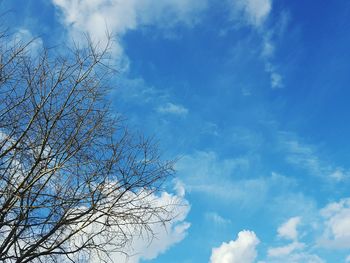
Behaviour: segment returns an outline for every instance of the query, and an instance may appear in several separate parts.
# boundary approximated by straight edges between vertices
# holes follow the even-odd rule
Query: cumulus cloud
[[[157,110],[160,113],[168,114],[181,115],[187,115],[188,111],[188,109],[181,105],[177,104],[169,103],[165,103],[167,104],[158,107]]]
[[[305,238],[304,235],[300,235],[297,229],[301,222],[301,217],[291,217],[277,228],[277,237],[282,239],[283,242],[290,241],[286,244],[267,248],[267,257],[257,262],[260,263],[278,263],[282,262],[295,263],[326,263],[318,254],[319,249],[323,248],[341,250],[347,251],[350,247],[350,198],[346,198],[336,202],[330,203],[322,209],[318,210],[319,214],[314,216],[308,230],[305,234],[309,237],[308,242],[302,242],[298,240]],[[255,262],[257,255],[256,248],[259,242],[253,231],[241,231],[238,235],[237,239],[223,244],[219,247],[212,250],[210,263],[231,263],[240,262],[238,263]],[[345,263],[350,262],[350,254],[343,259]],[[321,229],[321,235],[318,233]]]
[[[301,221],[301,217],[292,217],[280,226],[277,228],[278,237],[283,238],[288,240],[292,240],[293,241],[289,244],[282,246],[270,248],[268,250],[268,256],[271,257],[285,257],[289,255],[290,255],[297,250],[301,250],[305,248],[305,244],[297,241],[299,235],[297,230],[297,226],[299,225]]]
[[[190,223],[185,221],[190,209],[188,201],[182,196],[170,194],[164,191],[160,196],[154,196],[150,198],[155,198],[156,205],[161,206],[165,206],[176,203],[182,203],[182,205],[177,207],[172,213],[177,217],[173,220],[164,223],[158,223],[151,225],[151,231],[156,235],[152,239],[142,236],[135,237],[129,245],[126,251],[131,257],[127,258],[127,263],[137,263],[141,260],[150,260],[155,258],[159,255],[163,253],[175,244],[180,242],[186,237],[188,228],[190,227]],[[124,262],[120,260],[123,256],[117,253],[111,256],[115,258],[113,262]]]
[[[277,231],[278,232],[278,236],[284,238],[292,240],[297,240],[298,238],[298,234],[297,227],[301,220],[301,218],[299,217],[293,217],[279,227]]]
[[[258,245],[260,241],[257,237],[254,232],[245,230],[238,233],[238,236],[236,240],[233,240],[228,243],[223,243],[217,248],[213,248],[210,260],[210,263],[253,263],[257,256],[256,246]]]
[[[96,222],[85,228],[81,235],[72,239],[70,245],[73,248],[92,236],[94,236],[94,244],[102,244],[109,243],[103,247],[111,251],[108,256],[113,262],[130,263],[137,263],[143,260],[152,260],[175,244],[181,241],[186,237],[188,228],[190,227],[190,223],[186,222],[186,218],[190,208],[188,201],[181,195],[164,192],[158,194],[142,191],[139,193],[129,193],[125,195],[123,202],[128,202],[132,201],[129,206],[113,207],[113,213],[125,215],[130,207],[144,202],[152,207],[161,208],[158,215],[148,215],[147,212],[142,212],[149,223],[147,230],[141,228],[135,227],[135,222],[131,219],[130,223],[127,218],[121,225],[111,225],[109,232],[114,233],[120,233],[120,235],[114,236],[109,236],[108,234],[100,235],[102,225]],[[87,255],[83,254],[73,255],[78,257],[73,259],[78,261],[78,258],[85,257],[89,258],[89,263],[97,263],[105,260],[104,255],[92,254]],[[114,246],[108,244],[120,244],[120,237],[123,242],[128,237],[127,244],[116,251]],[[101,217],[98,222],[102,222],[108,218]],[[160,219],[165,217],[165,221]]]
[[[266,261],[269,263],[277,263],[281,262],[296,263],[323,263],[324,261],[317,255],[309,251],[309,246],[306,244],[298,241],[299,234],[296,227],[300,224],[301,218],[299,217],[292,217],[284,223],[277,229],[278,237],[286,239],[291,241],[290,243],[285,245],[274,247],[268,248],[267,254],[269,259]]]
[[[154,224],[151,229],[156,236],[151,240],[146,239],[142,237],[134,238],[129,248],[130,252],[135,256],[130,257],[128,263],[137,263],[141,260],[150,260],[156,258],[160,254],[164,253],[168,248],[181,241],[186,237],[188,228],[190,227],[190,223],[185,221],[187,215],[189,211],[189,205],[179,207],[176,212],[177,217],[173,220],[165,223],[165,225],[161,224]],[[160,203],[168,204],[173,201],[174,196],[167,193],[163,193],[159,200]],[[113,261],[116,262],[121,262],[119,261]]]
[[[319,214],[314,216],[312,221],[313,223],[317,222],[316,225],[310,225],[308,235],[313,236],[313,241],[308,244],[302,243],[298,241],[299,235],[297,228],[301,221],[300,217],[295,217],[291,218],[285,223],[278,228],[278,236],[292,241],[290,244],[283,246],[271,248],[267,251],[270,257],[288,257],[289,260],[293,259],[295,261],[287,261],[290,262],[324,262],[323,260],[313,253],[308,253],[307,249],[311,247],[314,249],[327,248],[327,249],[348,250],[350,247],[350,198],[344,198],[337,202],[330,203],[323,208],[319,210]]]
[[[350,249],[350,198],[346,198],[348,199],[343,199],[338,202],[331,203],[321,210],[320,212],[325,221],[325,229],[322,237],[319,241],[319,245],[324,247],[342,249]]]

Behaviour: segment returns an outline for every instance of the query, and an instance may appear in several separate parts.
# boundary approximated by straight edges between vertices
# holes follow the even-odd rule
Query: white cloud
[[[272,8],[272,4],[271,0],[229,0],[232,7],[232,13],[234,18],[239,18],[240,21],[243,16],[243,21],[247,24],[254,27],[258,28],[262,26],[269,15]]]
[[[193,154],[182,156],[176,166],[179,175],[186,185],[187,189],[192,192],[196,192],[213,196],[226,200],[233,200],[242,202],[240,203],[256,203],[257,195],[265,195],[266,188],[266,184],[263,180],[257,179],[238,179],[242,172],[247,170],[250,165],[249,159],[243,158],[236,158],[220,159],[215,152],[198,151]],[[261,196],[258,200],[263,200]]]
[[[279,73],[275,72],[271,72],[270,76],[271,80],[271,87],[274,88],[279,88],[283,87],[282,77]]]
[[[149,26],[154,26],[165,31],[175,25],[181,24],[187,26],[192,26],[198,22],[200,15],[207,7],[207,0],[141,0],[52,0],[60,15],[61,21],[66,28],[69,36],[69,40],[73,41],[81,46],[86,43],[86,34],[89,36],[97,48],[105,48],[108,42],[110,46],[109,52],[118,71],[124,73],[128,72],[130,64],[129,58],[125,53],[123,43],[123,38],[126,33],[130,31]],[[156,96],[158,100],[162,95],[160,91],[153,87],[148,87],[141,78],[137,78],[132,80],[126,79],[118,92],[129,99],[133,98],[134,101],[143,102],[151,100]],[[182,114],[187,114],[187,109],[175,106],[168,105],[166,109],[169,113]],[[113,36],[109,43],[107,36]]]
[[[242,208],[244,207],[250,211],[259,207],[266,207],[266,202],[271,202],[271,200],[281,200],[282,204],[278,204],[280,210],[286,208],[286,202],[280,195],[284,197],[287,195],[286,191],[289,191],[296,186],[296,182],[291,178],[274,172],[267,176],[256,175],[252,173],[251,165],[254,165],[254,157],[250,156],[242,156],[235,158],[220,158],[214,151],[197,151],[192,154],[180,156],[175,168],[178,172],[178,175],[185,184],[188,191],[194,193],[202,195],[207,195],[217,200],[233,202],[238,206]],[[298,199],[290,206],[294,208],[300,204]],[[290,197],[286,200],[292,201]],[[270,208],[275,204],[270,204]]]
[[[220,159],[216,153],[212,151],[196,151],[195,153],[187,155],[182,156],[176,167],[181,173],[185,173],[186,185],[190,184],[195,183],[201,184],[201,182],[209,183],[213,183],[215,182],[220,183],[224,179],[230,179],[230,176],[236,171],[243,171],[247,170],[250,166],[250,161],[245,158],[234,158]]]
[[[286,245],[277,247],[273,247],[268,249],[268,256],[271,257],[288,258],[286,257],[291,258],[292,254],[295,258],[300,253],[293,253],[298,250],[302,250],[305,248],[305,244],[297,241],[299,235],[297,230],[297,226],[299,225],[301,221],[301,217],[292,217],[280,226],[277,228],[278,237],[283,238],[288,240],[292,240],[292,242]]]
[[[287,151],[287,155],[286,160],[290,163],[305,168],[311,172],[315,174],[323,173],[323,169],[320,163],[320,161],[313,148],[309,145],[304,144],[300,143],[297,139],[292,138],[287,134],[282,133],[280,137],[283,145]]]
[[[289,255],[296,250],[299,250],[304,248],[306,246],[302,243],[298,242],[293,242],[289,244],[284,246],[269,248],[268,251],[268,256],[271,257],[282,257]]]
[[[283,80],[282,76],[278,73],[275,67],[270,62],[266,62],[265,69],[266,72],[270,74],[270,78],[271,88],[275,89],[278,88],[282,88],[283,86]],[[269,47],[264,47],[263,51],[262,52],[263,56],[268,55],[269,52],[271,54],[269,55],[270,57],[273,51],[271,46]],[[267,45],[266,42],[265,45]]]
[[[344,249],[350,249],[350,198],[346,198],[348,199],[343,199],[338,202],[331,203],[321,210],[320,212],[325,221],[325,227],[323,235],[318,242],[320,246],[331,248]]]
[[[271,0],[238,0],[238,2],[243,8],[247,21],[252,25],[258,27],[262,25],[270,13],[272,4],[271,5]]]
[[[212,122],[204,122],[202,125],[201,129],[201,133],[210,135],[215,136],[219,136],[219,130],[218,125]]]
[[[317,255],[309,251],[309,245],[298,241],[299,233],[298,235],[297,227],[300,223],[301,220],[300,217],[292,217],[280,226],[277,230],[278,236],[292,241],[289,244],[281,246],[274,247],[270,247],[267,252],[268,258],[267,263],[278,263],[282,262],[295,263],[323,263],[324,261]]]
[[[275,49],[275,44],[272,38],[277,34],[281,35],[282,30],[282,26],[275,28],[267,26],[266,21],[270,15],[272,10],[272,0],[228,0],[231,4],[232,8],[231,9],[233,19],[239,23],[251,26],[255,31],[261,38],[261,49],[260,54],[262,59],[265,64],[265,71],[270,77],[270,84],[273,89],[281,88],[284,86],[283,81],[283,76],[279,72],[275,65],[271,61],[273,60]],[[281,15],[281,25],[283,22],[283,27],[286,27],[287,22],[286,15]],[[277,32],[275,32],[277,28]]]
[[[286,132],[280,132],[279,140],[284,151],[286,151],[286,161],[300,168],[307,170],[310,174],[322,177],[325,179],[331,180],[335,182],[338,182],[346,180],[350,178],[350,172],[346,169],[342,167],[338,167],[333,165],[323,158],[317,154],[316,147],[301,142],[291,134]]]
[[[263,58],[271,58],[269,57],[273,56],[275,50],[275,46],[274,45],[268,37],[265,37],[264,41],[263,42],[263,46],[261,54]]]
[[[115,57],[121,60],[126,60],[120,40],[127,31],[135,29],[139,27],[152,25],[160,27],[168,27],[180,23],[191,25],[197,21],[199,15],[206,7],[206,1],[200,0],[194,0],[190,1],[184,0],[164,0],[160,1],[150,0],[130,0],[126,1],[122,0],[52,0],[55,5],[62,13],[62,21],[67,28],[72,38],[77,42],[86,32],[94,41],[98,41],[102,46],[106,44],[106,36],[107,30],[117,37],[112,45],[112,51]]]
[[[262,46],[260,54],[265,64],[265,72],[269,74],[271,87],[272,89],[283,88],[284,86],[283,80],[283,76],[279,73],[279,71],[277,67],[272,61],[274,57],[275,49],[276,49],[275,44],[273,40],[274,35],[276,35],[275,30],[276,29],[270,28],[272,29],[268,29],[260,30],[261,35],[262,39]]]
[[[184,183],[180,180],[179,179],[175,179],[174,182],[174,189],[176,192],[178,196],[183,197],[185,196],[186,191]]]
[[[270,247],[267,252],[269,259],[265,262],[272,263],[286,262],[291,263],[321,263],[326,262],[313,252],[323,248],[338,250],[348,250],[350,247],[350,198],[344,198],[337,202],[330,203],[318,211],[318,212],[314,217],[309,219],[309,225],[308,230],[305,234],[313,238],[307,243],[302,243],[298,241],[300,237],[296,227],[300,224],[300,217],[295,217],[291,218],[285,223],[278,228],[278,237],[282,237],[293,241],[286,245],[275,247]],[[345,262],[350,262],[350,255],[345,260]]]
[[[190,227],[190,223],[185,221],[186,218],[190,209],[189,202],[182,196],[174,195],[164,192],[159,196],[150,198],[156,198],[155,205],[164,206],[171,204],[179,203],[183,204],[179,206],[172,212],[176,219],[169,221],[164,224],[160,223],[153,224],[150,229],[156,236],[150,240],[147,238],[141,236],[135,237],[129,245],[128,253],[135,255],[127,259],[129,263],[137,263],[141,260],[148,260],[156,258],[160,254],[164,253],[168,249],[175,244],[180,242],[186,237],[188,228]],[[114,262],[120,262],[121,254],[114,254]]]
[[[168,114],[181,115],[187,115],[188,113],[188,109],[181,105],[177,104],[169,103],[165,103],[167,104],[158,107],[157,110],[160,113]]]
[[[103,247],[107,251],[114,251],[109,253],[108,258],[115,262],[139,263],[141,259],[153,259],[168,249],[175,244],[183,240],[187,234],[190,223],[186,222],[186,218],[189,212],[190,208],[189,202],[185,199],[185,193],[184,186],[179,183],[175,188],[176,194],[165,192],[155,193],[145,189],[140,189],[136,192],[128,192],[121,194],[115,191],[114,192],[118,197],[118,202],[113,202],[113,207],[110,206],[111,203],[106,200],[98,206],[108,208],[108,214],[113,215],[109,217],[99,212],[86,214],[87,219],[95,218],[94,223],[89,224],[83,219],[73,227],[80,231],[66,242],[63,246],[67,245],[74,251],[75,248],[79,248],[81,244],[88,241],[93,242],[97,246],[114,243],[117,247],[107,245]],[[23,180],[22,166],[20,162],[14,159],[8,164],[14,168],[8,170],[8,177],[12,185],[19,183]],[[98,263],[103,261],[103,256],[99,257],[94,250],[90,250],[91,254],[86,251],[82,250],[72,255],[72,261],[76,262],[81,256],[89,259],[88,263]],[[0,130],[0,145],[7,146],[13,140],[7,134]],[[116,183],[111,183],[102,188],[110,194],[110,187],[115,188]],[[0,180],[0,195],[2,190],[10,187]],[[7,236],[0,233],[0,242]],[[86,207],[71,208],[83,211]],[[121,253],[115,252],[119,245]],[[73,213],[67,213],[74,217],[75,213],[71,211]],[[4,234],[11,229],[4,229]],[[127,247],[123,246],[125,240]],[[126,257],[124,253],[132,256]],[[75,229],[69,229],[69,233]],[[106,209],[101,209],[106,213]]]
[[[212,249],[212,255],[211,253],[210,263],[253,263],[257,256],[256,246],[258,245],[260,241],[256,236],[254,232],[245,230],[238,233],[238,236],[236,240],[233,240],[228,243],[222,243],[220,247]]]
[[[297,227],[299,223],[300,225],[301,218],[299,217],[293,217],[279,227],[277,231],[278,232],[278,236],[284,238],[292,240],[294,240],[294,241],[298,239],[298,234]]]
[[[148,240],[141,237],[133,240],[130,249],[137,254],[128,260],[129,263],[133,262],[137,263],[142,259],[146,260],[150,260],[156,258],[160,254],[164,253],[168,248],[181,241],[186,237],[188,228],[190,227],[190,223],[184,221],[188,213],[189,209],[188,207],[183,207],[178,209],[177,213],[178,215],[177,219],[171,222],[166,223],[165,225],[161,224],[155,224],[152,229],[156,236],[152,240]],[[113,262],[119,262],[118,260]]]
[[[129,67],[129,61],[127,56],[124,51],[122,40],[126,32],[147,26],[156,26],[159,28],[168,28],[177,24],[181,24],[191,26],[197,23],[200,19],[201,15],[207,8],[210,0],[164,0],[160,1],[152,0],[130,0],[126,1],[120,0],[52,0],[55,5],[61,12],[62,23],[67,27],[70,37],[78,42],[87,33],[94,41],[99,43],[103,48],[106,44],[107,31],[115,36],[114,40],[111,44],[111,52],[116,61],[119,71],[127,71]],[[228,0],[234,18],[239,22],[253,27],[260,33],[263,39],[263,45],[261,53],[265,58],[267,64],[272,56],[274,45],[270,37],[269,30],[264,29],[265,22],[272,10],[272,0]],[[272,88],[278,88],[283,86],[283,77],[275,69],[271,69],[265,71],[270,75]]]
[[[329,175],[330,178],[334,179],[334,180],[339,182],[344,180],[349,177],[348,171],[345,171],[343,168],[339,167],[337,168],[334,169],[336,170],[331,171]]]
[[[224,225],[232,223],[230,219],[227,219],[218,214],[219,213],[213,212],[207,212],[205,215],[206,218],[210,221],[218,225]]]
[[[112,262],[131,263],[137,263],[143,260],[155,259],[158,255],[163,253],[172,246],[181,241],[186,237],[188,228],[191,224],[185,221],[190,208],[188,201],[182,196],[171,194],[164,191],[159,195],[145,191],[138,193],[128,193],[120,202],[124,205],[113,207],[114,211],[110,212],[126,216],[122,224],[111,225],[110,233],[120,233],[115,237],[109,236],[105,233],[100,236],[101,224],[92,224],[87,228],[85,228],[83,234],[71,240],[70,246],[74,248],[74,246],[82,242],[92,235],[97,235],[94,239],[95,244],[104,244],[105,240],[111,243],[115,242],[120,243],[120,238],[123,242],[128,238],[130,238],[124,247],[109,253],[108,257]],[[151,222],[146,229],[136,227],[133,217],[128,218],[128,208],[141,205],[149,206],[159,208],[159,215],[150,214],[146,211],[139,211],[146,221]],[[92,253],[88,258],[90,263],[97,263],[105,259],[103,255],[99,255]],[[104,249],[112,251],[113,246],[105,245]],[[130,203],[130,206],[125,207],[125,203]],[[121,233],[121,229],[127,235],[125,236]],[[102,217],[99,221],[107,220]],[[79,257],[87,255],[73,255]],[[165,217],[165,221],[160,219]]]
[[[282,262],[295,263],[323,263],[326,261],[316,254],[320,248],[343,250],[347,251],[350,247],[350,198],[346,198],[336,202],[330,203],[319,211],[319,215],[315,215],[315,217],[310,219],[308,230],[305,234],[313,238],[307,242],[301,242],[297,240],[304,237],[298,233],[297,228],[301,221],[301,217],[293,217],[289,219],[277,229],[278,237],[291,240],[288,244],[267,248],[267,258],[257,262],[262,263],[278,263]],[[237,239],[228,243],[224,243],[219,247],[213,249],[210,263],[218,263],[253,262],[256,258],[256,247],[259,242],[254,233],[250,231],[241,231]],[[345,263],[350,262],[350,254],[344,260]],[[322,233],[321,238],[319,234],[320,229]]]
[[[324,263],[326,262],[317,255],[310,253],[305,252],[301,252],[299,253],[294,253],[287,255],[284,257],[279,257],[275,259],[270,259],[265,263],[282,263],[280,262],[289,263]]]
[[[148,85],[141,77],[135,78],[129,78],[125,75],[118,75],[115,79],[115,84],[116,88],[112,91],[114,96],[117,98],[121,98],[126,101],[131,101],[136,104],[149,104],[151,105],[160,103],[169,99],[169,92],[165,89],[158,89],[152,85]]]
[[[329,248],[344,249],[349,249],[350,239],[350,198],[337,202],[331,203],[319,211],[325,221],[323,226],[325,226],[323,239],[319,240],[317,247],[315,244],[317,233],[311,233],[319,230],[313,225],[314,221],[319,221],[318,217],[313,218],[307,234],[315,237],[307,243],[298,241],[299,238],[303,238],[296,229],[301,222],[301,217],[293,217],[289,219],[277,229],[278,237],[291,240],[288,244],[267,248],[267,257],[258,261],[258,263],[278,263],[282,262],[293,263],[326,263],[323,259],[317,255],[317,249],[321,246]],[[241,231],[237,239],[223,244],[219,247],[212,250],[210,263],[231,263],[240,262],[238,263],[255,262],[257,255],[256,248],[260,241],[256,237],[253,231]],[[350,255],[345,259],[345,263],[350,262]]]
[[[17,44],[28,45],[26,49],[30,56],[35,56],[39,55],[40,50],[43,49],[43,42],[41,38],[39,37],[34,37],[32,33],[27,29],[23,28],[19,28],[13,37],[13,41]]]

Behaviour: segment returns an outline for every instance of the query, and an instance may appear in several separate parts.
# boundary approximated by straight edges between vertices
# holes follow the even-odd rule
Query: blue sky
[[[190,205],[186,208],[180,208],[180,218],[168,227],[168,232],[158,229],[160,234],[155,245],[136,244],[137,255],[128,262],[162,262],[259,263],[290,262],[298,263],[337,262],[350,262],[350,151],[349,98],[350,68],[350,5],[348,1],[198,0],[70,0],[34,1],[17,0],[1,3],[2,9],[11,11],[1,20],[21,38],[38,37],[35,44],[50,47],[80,41],[84,32],[104,44],[106,28],[113,33],[112,58],[120,72],[111,82],[112,90],[110,96],[113,109],[127,117],[130,126],[158,139],[165,158],[178,158],[176,178],[169,183],[169,191]]]

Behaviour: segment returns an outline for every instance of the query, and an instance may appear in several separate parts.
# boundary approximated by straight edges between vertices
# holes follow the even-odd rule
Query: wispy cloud
[[[279,72],[276,65],[272,62],[274,57],[276,46],[273,39],[273,36],[282,34],[282,30],[276,30],[279,28],[267,25],[267,21],[270,17],[273,6],[273,0],[228,0],[232,7],[231,11],[233,20],[240,24],[247,25],[254,29],[256,33],[260,36],[261,40],[260,55],[265,64],[265,71],[269,74],[270,78],[271,88],[275,89],[284,87],[283,80],[283,76]],[[284,19],[285,15],[281,14],[281,21],[277,23],[283,23],[285,28],[287,19]]]
[[[223,217],[222,216],[215,212],[207,212],[205,215],[206,219],[214,223],[215,224],[219,225],[223,225],[230,224],[231,222],[231,220]]]
[[[279,137],[280,142],[283,149],[286,153],[286,161],[295,166],[306,170],[313,175],[322,177],[322,178],[338,182],[349,179],[350,172],[346,169],[342,167],[336,166],[331,163],[320,156],[317,152],[316,147],[301,142],[297,137],[290,133],[286,132],[280,132]]]
[[[269,55],[267,58],[267,60],[265,63],[265,71],[270,74],[270,78],[271,88],[275,89],[278,88],[282,88],[283,86],[283,78],[281,74],[279,74],[274,65],[269,62],[268,57],[272,56],[273,55]]]
[[[179,104],[177,104],[169,103],[169,102],[164,105],[158,107],[157,110],[160,113],[167,114],[182,115],[187,115],[188,113],[188,109],[183,106]]]
[[[293,242],[289,244],[284,246],[269,248],[268,251],[268,256],[271,257],[285,257],[291,255],[294,251],[303,249],[306,246],[302,243],[298,242]]]
[[[220,200],[223,202],[235,203],[238,207],[247,209],[251,211],[265,205],[274,198],[281,194],[285,195],[285,191],[289,191],[295,187],[295,183],[292,179],[274,172],[269,175],[250,176],[252,171],[250,169],[252,160],[248,157],[242,157],[222,159],[214,152],[210,151],[209,152],[199,151],[189,155],[182,156],[176,166],[179,176],[186,186],[186,189],[191,193],[203,195]]]
[[[226,199],[244,199],[244,197],[248,197],[248,192],[245,192],[242,188],[237,186],[237,182],[232,181],[234,174],[246,170],[249,166],[249,160],[244,158],[234,158],[221,160],[216,153],[211,151],[207,152],[203,151],[199,151],[189,155],[184,155],[176,165],[179,175],[184,181],[189,191],[199,192]],[[253,180],[245,183],[247,187],[259,186],[259,183]],[[227,187],[231,189],[230,191],[226,191]]]
[[[153,104],[164,103],[162,102],[168,100],[170,95],[166,89],[159,89],[151,85],[148,85],[143,78],[139,77],[135,78],[129,78],[126,76],[119,76],[115,81],[117,87],[112,91],[112,95],[116,97],[117,99],[121,98],[126,101],[131,101],[136,104],[149,104],[147,103]]]
[[[228,0],[229,4],[231,7],[232,18],[242,23],[247,24],[253,27],[258,28],[262,27],[264,25],[265,21],[269,15],[272,8],[272,4],[271,0]]]

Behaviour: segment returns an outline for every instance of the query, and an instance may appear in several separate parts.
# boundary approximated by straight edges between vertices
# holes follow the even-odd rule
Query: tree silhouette
[[[93,260],[104,262],[110,261],[109,254],[113,251],[121,251],[135,235],[147,235],[152,236],[151,225],[155,223],[164,223],[174,216],[170,211],[174,204],[159,204],[154,199],[156,192],[167,177],[173,173],[173,163],[161,161],[159,154],[152,142],[141,136],[134,136],[129,133],[124,121],[112,115],[106,99],[108,81],[113,71],[108,64],[108,45],[102,49],[88,40],[88,44],[83,48],[67,49],[63,56],[52,50],[40,50],[35,56],[30,50],[32,41],[26,43],[14,40],[6,31],[0,35],[0,262],[86,262]]]

